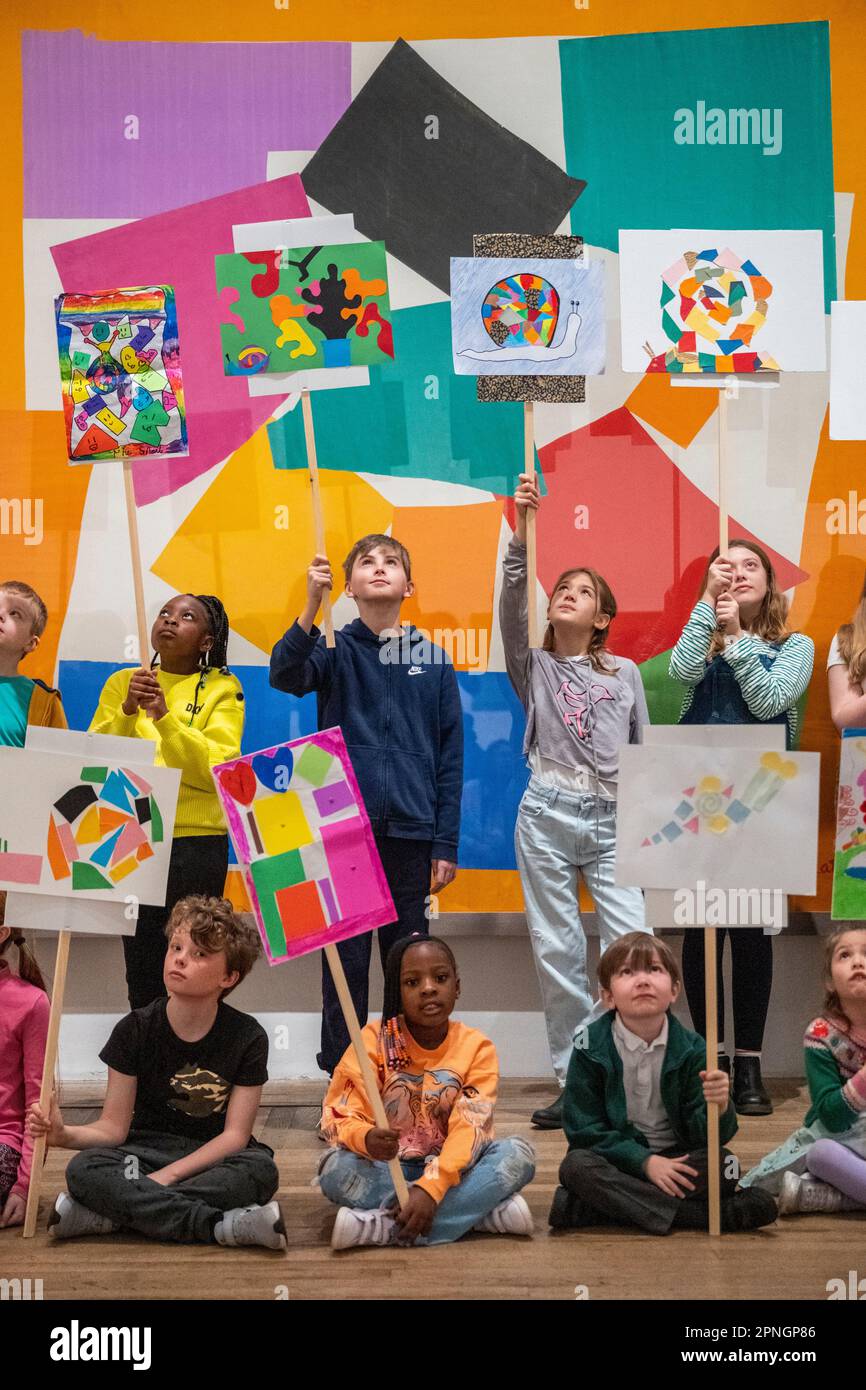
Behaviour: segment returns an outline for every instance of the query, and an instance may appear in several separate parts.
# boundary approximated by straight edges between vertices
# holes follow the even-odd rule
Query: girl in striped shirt
[[[798,704],[807,689],[813,668],[814,648],[811,639],[787,627],[787,600],[778,588],[771,561],[761,547],[750,541],[735,538],[722,558],[717,547],[710,558],[698,601],[671,656],[670,676],[687,687],[679,723],[714,724],[770,723],[784,725],[788,749],[794,745],[798,728]],[[735,1044],[733,1099],[739,1114],[770,1114],[773,1108],[761,1078],[760,1057],[772,983],[772,937],[759,928],[730,929]],[[686,931],[683,949],[683,972],[688,1000],[696,1030],[705,1036],[703,932]],[[721,961],[726,929],[717,930],[720,1066],[730,1068],[721,1040],[724,1036],[724,999],[721,984]]]

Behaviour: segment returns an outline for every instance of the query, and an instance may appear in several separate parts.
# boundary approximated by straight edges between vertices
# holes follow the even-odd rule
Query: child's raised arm
[[[528,509],[537,510],[540,501],[537,482],[526,474],[521,474],[519,485],[515,493],[516,517],[516,530],[504,554],[499,614],[507,671],[512,684],[522,703],[527,704],[527,667],[529,651],[528,628],[528,599],[526,541],[526,514]]]
[[[307,572],[307,603],[299,618],[275,645],[271,653],[269,679],[272,687],[299,697],[321,689],[327,684],[331,667],[331,657],[325,643],[319,641],[320,634],[314,627],[314,620],[324,593],[332,589],[332,577],[327,557],[316,554]]]
[[[98,1147],[114,1147],[124,1142],[129,1132],[137,1090],[137,1078],[109,1068],[106,1097],[100,1119],[88,1125],[66,1126],[63,1121],[55,1094],[53,1094],[48,1117],[41,1109],[37,1101],[29,1109],[26,1122],[27,1131],[33,1141],[45,1134],[49,1146],[78,1149]]]

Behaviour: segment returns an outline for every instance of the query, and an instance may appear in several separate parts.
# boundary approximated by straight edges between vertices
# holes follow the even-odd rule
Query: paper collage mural
[[[335,567],[362,533],[391,532],[409,548],[417,589],[401,610],[454,659],[465,713],[465,758],[460,873],[440,899],[440,911],[521,911],[512,829],[527,770],[521,752],[524,715],[508,681],[497,614],[498,570],[515,521],[511,496],[524,463],[522,399],[537,400],[535,439],[543,499],[538,522],[539,587],[578,560],[603,572],[618,599],[611,648],[639,663],[653,720],[675,722],[683,695],[666,670],[718,532],[715,480],[717,391],[674,389],[671,371],[648,371],[653,356],[694,352],[733,358],[735,342],[779,364],[779,385],[743,412],[729,487],[731,530],[763,544],[794,603],[792,621],[824,645],[855,604],[863,573],[838,578],[816,604],[815,585],[831,559],[824,504],[859,484],[847,460],[826,457],[827,377],[823,352],[831,301],[843,295],[851,200],[834,187],[829,112],[829,42],[826,22],[651,33],[652,17],[632,6],[634,34],[586,39],[507,38],[307,44],[154,42],[144,22],[123,44],[70,31],[26,34],[22,71],[27,143],[24,180],[24,361],[27,405],[3,489],[11,496],[38,496],[31,457],[58,499],[57,535],[17,552],[17,569],[46,596],[52,621],[26,671],[60,685],[72,725],[87,727],[107,672],[123,663],[122,634],[135,631],[121,480],[53,463],[60,418],[53,296],[115,287],[171,285],[176,297],[188,455],[148,453],[132,459],[149,611],[174,592],[216,592],[231,618],[230,662],[246,690],[245,749],[271,748],[315,730],[315,699],[294,700],[268,687],[268,653],[303,602],[305,566],[316,549],[298,388],[309,372],[328,552]],[[182,66],[199,107],[212,109],[211,130],[196,126],[200,158],[167,165],[147,126],[119,154],[114,180],[53,178],[57,149],[68,147],[70,114],[55,96],[74,69],[111,75],[119,61],[131,78]],[[502,283],[493,325],[554,302],[546,285],[508,287],[514,262],[529,257],[559,298],[530,349],[550,356],[578,315],[577,354],[543,365],[506,359],[454,371],[450,258],[492,269],[479,298]],[[772,158],[755,145],[683,146],[637,102],[621,102],[624,62],[635,86],[702,98],[706,71],[751,75],[748,105],[785,109],[784,143]],[[662,307],[663,277],[687,252],[730,251],[742,260],[741,275],[676,278]],[[620,229],[669,228],[645,258],[639,282],[629,282]],[[323,250],[301,286],[298,267],[254,264],[243,254],[284,247]],[[99,113],[75,109],[77,148],[99,148]],[[599,356],[586,364],[588,285],[594,284]],[[470,351],[502,353],[478,312]],[[700,346],[687,298],[720,333]],[[337,246],[352,254],[366,292],[345,277],[349,262],[325,258]],[[214,265],[225,256],[244,273],[218,290]],[[766,315],[747,343],[727,330],[758,312]],[[820,722],[806,710],[805,747],[823,746]],[[713,769],[694,769],[658,818],[666,824],[685,787]],[[249,877],[232,867],[228,888],[243,905]],[[136,169],[158,159],[164,176],[144,187]],[[327,309],[344,336],[330,339],[314,325]],[[521,73],[520,97],[504,96],[501,73]],[[338,627],[356,612],[341,592],[333,604]],[[652,565],[642,544],[623,546],[621,536],[652,537]],[[249,120],[237,121],[236,87],[249,101]],[[275,322],[272,302],[283,295],[291,308]],[[259,246],[247,239],[257,224],[270,230]],[[368,289],[384,278],[388,300]],[[828,907],[830,872],[819,885]],[[254,281],[276,278],[261,296]]]
[[[180,777],[176,769],[85,759],[78,755],[0,747],[0,783],[4,787],[0,847],[0,889],[124,903],[131,892],[143,903],[163,904]]]
[[[355,776],[339,729],[330,729],[214,767],[214,777],[268,960],[273,965],[393,921],[393,904]]]
[[[155,454],[180,455],[187,454],[187,431],[174,291],[169,285],[123,289],[97,294],[63,294],[55,300],[58,345],[69,460],[75,463]]]
[[[222,322],[220,328],[226,375],[246,376],[311,368],[365,366],[395,357],[384,246],[380,241],[339,246],[312,246],[244,252],[216,257],[216,284],[232,322]]]
[[[617,883],[657,889],[691,887],[701,879],[717,887],[778,889],[790,893],[811,894],[815,891],[819,756],[813,753],[758,752],[750,748],[674,745],[631,745],[620,750],[616,861]]]
[[[846,729],[842,735],[837,804],[836,828],[831,915],[834,920],[866,920],[866,729]]]

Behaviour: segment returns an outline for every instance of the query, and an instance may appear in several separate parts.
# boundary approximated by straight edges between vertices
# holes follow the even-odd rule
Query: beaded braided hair
[[[456,976],[458,972],[456,960],[450,947],[442,938],[417,932],[399,939],[392,945],[385,964],[382,1014],[379,1039],[381,1053],[386,1071],[394,1071],[409,1064],[409,1053],[403,1030],[401,980],[403,958],[407,950],[414,946],[430,944],[439,947],[447,957]]]

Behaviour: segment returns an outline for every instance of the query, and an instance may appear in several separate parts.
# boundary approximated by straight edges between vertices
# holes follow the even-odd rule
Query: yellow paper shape
[[[100,825],[99,814],[96,805],[91,805],[84,815],[76,833],[75,838],[78,844],[84,844],[97,843],[102,837],[102,829]]]
[[[314,838],[299,798],[296,792],[287,791],[264,797],[254,802],[253,813],[267,855],[277,855],[310,843]]]
[[[231,457],[156,560],[152,571],[171,586],[173,592],[218,592],[231,616],[232,628],[267,654],[305,604],[307,567],[317,549],[307,469],[275,470],[264,426]],[[385,533],[392,522],[394,509],[371,485],[350,472],[323,469],[321,457],[319,473],[326,532],[326,546],[334,574],[334,599],[343,591],[340,564],[357,538],[370,533]],[[263,576],[273,576],[273,582],[263,583]]]
[[[109,870],[109,877],[116,883],[135,870],[138,866],[139,862],[135,855],[125,859],[119,864]]]
[[[76,404],[83,404],[89,399],[90,393],[87,387],[83,374],[79,371],[75,370],[72,377],[71,392],[73,400]]]
[[[122,433],[125,427],[123,421],[107,406],[97,412],[95,418],[103,424],[109,430],[116,435]]]
[[[708,340],[715,341],[720,337],[720,332],[712,323],[704,311],[695,306],[690,312],[685,321],[686,326],[690,329],[699,333]]]

